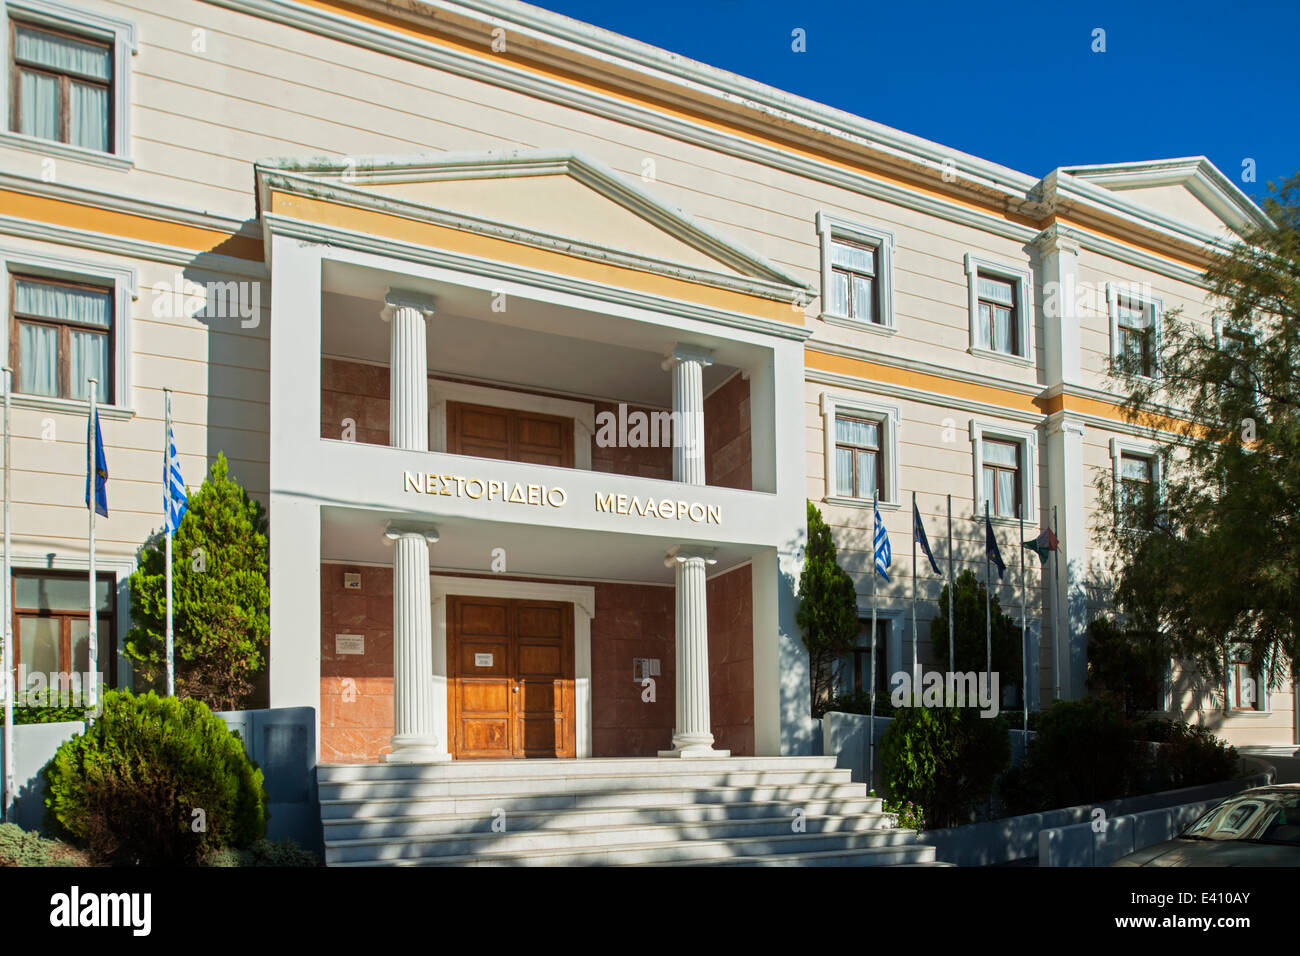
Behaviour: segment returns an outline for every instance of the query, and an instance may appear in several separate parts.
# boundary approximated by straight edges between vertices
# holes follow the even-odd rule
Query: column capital
[[[666,355],[661,365],[664,370],[668,370],[683,362],[694,361],[706,366],[713,364],[713,354],[712,350],[692,345],[679,343]]]
[[[666,567],[672,567],[678,564],[684,564],[687,560],[699,558],[709,565],[716,564],[716,548],[690,545],[676,545],[667,552],[664,563]]]
[[[401,308],[410,308],[420,311],[427,321],[434,316],[436,309],[435,301],[431,296],[414,291],[397,289],[391,287],[387,290],[380,316],[386,321],[390,321],[394,311]]]
[[[1055,253],[1066,253],[1077,257],[1080,252],[1080,244],[1078,234],[1073,230],[1053,222],[1033,238],[1029,243],[1036,247],[1042,255],[1049,255]]]
[[[428,544],[437,543],[440,537],[439,532],[433,526],[415,523],[399,522],[390,522],[385,526],[384,535],[387,540],[394,541],[402,537],[411,536],[422,536]]]

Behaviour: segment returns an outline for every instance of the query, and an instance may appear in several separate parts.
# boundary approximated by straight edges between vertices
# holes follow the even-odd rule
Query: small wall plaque
[[[493,667],[494,657],[492,653],[477,653],[474,655],[476,667]]]
[[[336,654],[364,654],[364,635],[354,634],[335,634],[336,647],[335,650]]]
[[[343,583],[344,589],[360,591],[362,589],[361,574],[356,572],[345,572],[343,576]]]

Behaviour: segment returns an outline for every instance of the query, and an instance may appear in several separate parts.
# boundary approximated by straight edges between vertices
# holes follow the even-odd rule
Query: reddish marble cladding
[[[707,596],[711,718],[716,748],[730,750],[733,755],[754,755],[753,637],[751,567],[747,565],[707,581]]]
[[[360,443],[386,445],[389,441],[389,369],[384,366],[374,366],[328,358],[322,358],[321,438],[344,439],[345,420],[351,419],[355,428],[354,440]]]
[[[670,746],[675,719],[675,590],[671,587],[644,585],[596,583],[595,588],[596,614],[592,621],[591,657],[592,661],[593,756],[651,756]],[[648,689],[632,678],[634,658],[659,659],[661,674],[653,679],[653,700],[642,699]]]
[[[597,433],[592,440],[592,471],[667,480],[672,479],[672,446],[648,447],[634,447],[616,444],[604,446],[597,442],[601,429],[602,413],[610,413],[615,423],[614,433],[616,440],[619,417],[619,405],[615,403],[596,401],[594,405],[596,417]],[[654,421],[648,417],[664,410],[632,405],[628,405],[624,416],[630,416],[634,411],[646,414],[648,422]],[[650,428],[647,422],[645,442],[651,441]]]
[[[706,483],[713,486],[752,490],[749,382],[740,373],[735,375],[705,399],[705,416]]]
[[[321,758],[325,763],[374,761],[391,750],[390,740],[394,730],[393,693],[393,594],[391,569],[321,564]],[[361,634],[364,638],[364,655],[335,653],[335,634]],[[362,587],[360,591],[345,590],[342,583],[345,571],[361,573]]]
[[[592,660],[593,756],[647,756],[670,746],[675,717],[675,591],[669,586],[593,583],[597,613],[592,622]],[[393,725],[392,575],[388,568],[362,568],[322,563],[321,704],[321,759],[328,763],[375,761],[389,751]],[[753,754],[752,632],[750,608],[750,574],[748,566],[708,582],[711,707],[717,746],[739,754]],[[654,684],[654,700],[643,700],[644,688],[632,678],[632,660],[639,657],[660,659],[661,671]],[[362,634],[366,640],[364,655],[335,654],[335,634]],[[344,572],[360,572],[363,588],[358,592],[343,588]],[[546,583],[588,584],[579,581]]]

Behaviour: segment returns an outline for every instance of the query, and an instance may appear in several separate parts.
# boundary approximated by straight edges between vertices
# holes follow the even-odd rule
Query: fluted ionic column
[[[710,350],[679,344],[664,360],[661,367],[672,370],[673,418],[676,431],[673,437],[673,480],[696,485],[705,485],[704,421],[702,369],[713,362]]]
[[[676,584],[676,725],[672,739],[672,749],[658,752],[660,757],[727,757],[730,751],[714,750],[710,711],[709,663],[707,633],[706,566],[716,562],[713,549],[677,546],[668,553],[664,563],[675,568]]]
[[[429,545],[439,539],[436,530],[390,526],[385,533],[394,545],[393,581],[394,597],[393,637],[394,653],[394,734],[391,740],[392,752],[385,757],[386,762],[401,763],[431,762],[449,759],[446,744],[438,741],[434,716],[435,698],[433,679]]]
[[[428,296],[391,289],[386,296],[382,316],[390,325],[390,445],[397,448],[422,451],[428,450],[428,432],[427,322],[434,314],[434,303]]]

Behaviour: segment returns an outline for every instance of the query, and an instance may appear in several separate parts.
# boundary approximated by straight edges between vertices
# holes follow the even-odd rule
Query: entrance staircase
[[[934,864],[935,848],[916,843],[913,830],[894,828],[879,799],[868,797],[865,784],[850,781],[850,770],[835,768],[835,757],[736,757],[688,759],[612,758],[566,760],[457,761],[440,764],[356,764],[319,766],[318,779],[327,866],[831,865],[838,866]]]

